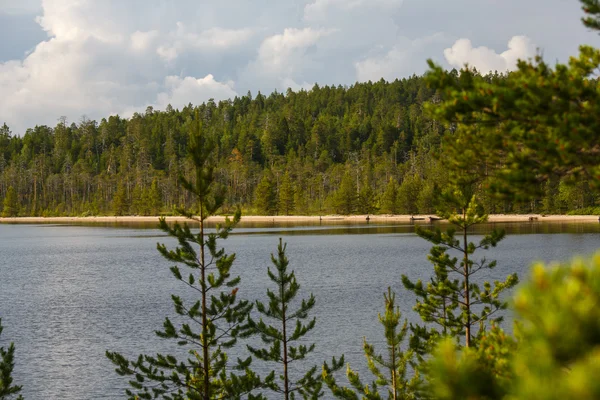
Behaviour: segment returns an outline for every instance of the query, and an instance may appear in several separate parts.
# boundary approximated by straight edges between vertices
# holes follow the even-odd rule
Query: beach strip
[[[252,223],[300,223],[304,222],[312,224],[322,222],[347,222],[351,223],[374,222],[380,223],[385,222],[395,223],[428,222],[440,220],[435,214],[421,215],[391,215],[348,215],[298,216],[243,216],[241,221]],[[62,224],[77,223],[88,224],[99,223],[103,224],[110,223],[140,223],[157,222],[159,216],[89,216],[85,217],[20,217],[0,218],[0,223],[27,223],[32,224],[53,223]],[[547,222],[596,223],[600,221],[599,216],[593,215],[554,215],[532,214],[495,214],[489,216],[489,222],[505,223],[510,222]],[[225,216],[212,216],[206,221],[217,223],[225,221]],[[185,221],[186,217],[166,216],[167,222]]]

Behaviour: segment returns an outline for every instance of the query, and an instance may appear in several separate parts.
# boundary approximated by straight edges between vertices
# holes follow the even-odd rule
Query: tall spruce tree
[[[332,371],[328,364],[324,364],[322,373],[324,381],[335,398],[350,400],[381,400],[387,393],[387,398],[393,400],[409,400],[416,399],[420,377],[417,371],[409,380],[407,376],[414,356],[412,349],[405,350],[401,349],[408,330],[407,320],[401,323],[401,313],[395,303],[395,295],[389,287],[387,292],[384,296],[385,311],[383,315],[379,314],[379,320],[383,327],[386,343],[387,356],[376,353],[375,348],[364,339],[363,347],[369,369],[376,379],[370,385],[365,385],[357,373],[348,366],[347,377],[352,388],[339,386]]]
[[[0,347],[0,400],[6,400],[13,399],[22,389],[22,387],[13,385],[13,379],[12,374],[14,367],[14,358],[15,346],[11,342],[8,348]],[[0,318],[0,336],[3,330]],[[16,399],[19,400],[23,400],[23,397],[19,395]]]
[[[13,186],[9,186],[7,192],[3,201],[3,205],[2,216],[5,217],[14,217],[18,215],[18,201],[16,192]]]
[[[255,203],[259,212],[265,215],[274,215],[277,210],[277,196],[275,183],[273,181],[273,176],[270,170],[266,170],[255,190]]]
[[[358,197],[354,180],[350,171],[346,171],[341,181],[338,189],[333,196],[334,207],[337,213],[347,215],[352,214],[356,208]]]
[[[398,214],[398,183],[394,178],[390,178],[381,198],[381,211],[385,213],[394,214]]]
[[[283,177],[279,188],[278,199],[278,210],[280,215],[291,215],[294,211],[294,189],[292,183],[291,178],[288,171],[286,171]]]
[[[432,230],[417,227],[416,234],[434,244],[428,257],[434,266],[434,274],[426,284],[420,280],[414,284],[406,275],[402,275],[402,282],[406,289],[413,292],[418,297],[415,309],[420,315],[424,322],[437,325],[431,328],[424,326],[413,326],[412,344],[421,355],[428,351],[439,336],[447,336],[458,337],[464,335],[466,348],[471,346],[478,334],[483,332],[484,324],[488,321],[499,321],[502,317],[495,314],[508,306],[500,297],[501,293],[517,284],[518,280],[516,273],[509,275],[504,282],[496,281],[493,285],[488,282],[483,282],[483,288],[476,282],[474,277],[478,272],[493,269],[496,265],[496,261],[489,261],[484,258],[476,260],[473,254],[479,249],[486,250],[497,245],[505,236],[504,231],[493,230],[490,234],[485,235],[478,243],[470,242],[468,237],[470,228],[487,221],[487,216],[477,202],[475,196],[469,197],[465,196],[466,190],[458,190],[446,195],[448,206],[453,204],[459,207],[460,212],[444,211],[438,212],[453,226],[442,232],[439,228]],[[448,251],[454,252],[459,257],[453,257]],[[481,327],[476,331],[477,326]]]
[[[249,351],[257,358],[265,361],[280,364],[278,370],[273,370],[270,376],[265,379],[270,389],[275,392],[281,394],[283,399],[287,400],[296,398],[296,394],[303,399],[315,399],[321,397],[322,393],[321,388],[322,382],[319,376],[315,376],[317,365],[307,369],[303,374],[295,374],[292,366],[305,359],[315,348],[314,344],[307,346],[302,344],[294,345],[302,340],[314,327],[316,322],[315,318],[310,319],[307,323],[303,323],[308,317],[315,304],[315,299],[313,295],[301,301],[297,308],[291,309],[301,286],[297,282],[294,271],[288,272],[289,261],[285,253],[287,244],[283,244],[280,238],[277,250],[277,257],[271,254],[271,260],[275,268],[274,272],[269,268],[267,272],[269,278],[276,286],[275,292],[267,288],[267,295],[269,299],[268,306],[256,300],[256,307],[260,314],[273,323],[263,321],[262,317],[257,321],[250,318],[250,324],[253,331],[259,334],[263,342],[270,346],[266,348],[256,348],[248,345]],[[275,382],[275,376],[280,376],[280,383]]]
[[[118,187],[113,199],[112,208],[114,215],[119,216],[125,215],[128,213],[130,206],[127,198],[127,194],[125,186],[122,182]]]
[[[175,313],[190,320],[177,328],[167,316],[163,325],[163,330],[155,332],[161,338],[170,339],[189,350],[190,357],[182,361],[171,355],[140,355],[136,361],[131,361],[116,352],[106,352],[107,357],[116,365],[118,374],[135,377],[129,382],[133,389],[125,391],[131,399],[147,399],[159,397],[176,400],[189,399],[200,399],[205,400],[238,398],[259,385],[259,378],[248,368],[251,359],[239,360],[236,369],[245,371],[242,375],[233,375],[225,350],[235,345],[238,337],[247,327],[246,321],[253,304],[238,299],[237,295],[240,278],[231,276],[231,270],[236,254],[227,255],[217,244],[218,239],[226,239],[234,226],[240,219],[240,211],[236,213],[232,222],[228,218],[223,226],[217,226],[215,233],[206,233],[205,220],[216,213],[224,202],[224,192],[214,181],[213,153],[215,146],[211,138],[201,134],[200,120],[197,111],[190,139],[189,154],[195,168],[194,181],[180,177],[182,187],[195,196],[197,207],[193,212],[180,210],[181,214],[199,224],[199,233],[193,233],[188,223],[168,225],[164,218],[160,218],[160,228],[178,241],[178,247],[171,251],[163,244],[157,244],[158,251],[168,260],[191,269],[189,274],[184,273],[178,265],[170,267],[173,276],[198,294],[199,298],[194,304],[189,305],[178,295],[172,295]],[[259,398],[250,394],[248,398]]]

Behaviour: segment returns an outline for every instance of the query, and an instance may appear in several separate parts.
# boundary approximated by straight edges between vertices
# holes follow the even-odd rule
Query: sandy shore
[[[241,221],[250,223],[273,222],[300,222],[315,223],[320,221],[325,222],[343,222],[358,223],[366,221],[375,222],[412,222],[417,221],[429,222],[430,218],[437,219],[435,215],[362,215],[343,216],[339,215],[326,215],[322,216],[243,216]],[[30,217],[0,218],[0,223],[116,223],[157,222],[158,216],[95,216],[91,217]],[[496,214],[489,216],[489,222],[525,222],[529,221],[544,222],[557,222],[598,223],[600,220],[598,216],[591,215],[579,216],[555,215],[527,214]],[[225,217],[219,216],[209,217],[208,222],[222,222]],[[166,217],[168,222],[183,221],[184,217]]]

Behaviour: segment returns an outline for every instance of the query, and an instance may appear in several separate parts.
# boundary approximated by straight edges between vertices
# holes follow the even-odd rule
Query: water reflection
[[[438,228],[443,230],[449,227],[449,223],[442,221],[429,222],[425,221],[418,221],[411,223],[404,222],[331,220],[323,221],[278,221],[266,222],[246,221],[242,220],[232,234],[270,234],[303,235],[374,234],[414,234],[416,226],[432,229]],[[504,229],[508,235],[518,234],[592,233],[600,233],[600,223],[592,222],[548,222],[533,221],[529,222],[499,222],[476,225],[469,232],[483,235],[494,229]],[[138,221],[120,222],[89,222],[47,223],[35,224],[39,226],[50,226],[54,227],[67,226],[78,226],[135,229],[156,229],[159,222]],[[214,228],[217,223],[207,222],[207,228]],[[190,225],[194,226],[199,225],[191,220]]]

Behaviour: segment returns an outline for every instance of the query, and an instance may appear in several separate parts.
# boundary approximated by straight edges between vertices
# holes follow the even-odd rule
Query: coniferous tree
[[[520,400],[549,400],[572,399],[594,400],[600,397],[599,366],[600,309],[597,305],[600,300],[600,253],[588,259],[577,258],[570,262],[549,266],[539,263],[533,266],[530,277],[516,292],[512,302],[515,318],[515,338],[495,326],[485,334],[477,348],[466,348],[458,349],[455,342],[448,340],[439,343],[427,365],[427,396],[443,400],[461,399]]]
[[[274,215],[277,209],[277,203],[276,188],[272,175],[270,171],[266,171],[256,189],[255,194],[255,203],[257,207],[259,212],[265,215]]]
[[[297,182],[293,189],[294,197],[293,201],[295,213],[302,215],[306,214],[308,211],[308,201],[307,194],[301,182]]]
[[[600,66],[600,49],[581,45],[578,57],[570,57],[568,64],[557,64],[554,68],[538,56],[532,61],[519,60],[517,70],[504,77],[485,78],[471,68],[465,68],[457,75],[429,62],[431,68],[427,75],[428,84],[441,94],[441,101],[428,105],[434,119],[448,123],[455,128],[445,150],[454,152],[454,166],[476,165],[490,177],[489,190],[495,194],[511,200],[537,198],[543,194],[543,185],[551,176],[589,179],[591,189],[600,190],[600,167],[598,161],[598,149],[600,138],[597,134],[600,123],[600,93],[597,89],[596,71]],[[598,0],[581,0],[585,12],[584,23],[592,29],[600,30],[600,10]]]
[[[384,328],[387,356],[376,353],[375,348],[364,339],[363,347],[369,369],[376,379],[369,385],[364,384],[359,375],[348,366],[347,377],[352,388],[340,386],[332,373],[332,369],[326,363],[323,367],[323,380],[336,398],[351,400],[380,400],[386,397],[391,400],[409,400],[416,399],[420,377],[417,371],[409,380],[409,368],[412,364],[414,354],[412,349],[405,350],[401,349],[408,330],[407,320],[401,323],[401,313],[395,303],[395,295],[389,287],[387,292],[384,296],[385,311],[383,315],[379,314],[379,320]]]
[[[565,176],[574,184],[578,175],[590,180],[590,187],[597,190],[599,185],[597,153],[598,97],[597,82],[594,72],[600,64],[600,51],[586,46],[580,48],[580,58],[571,58],[569,65],[557,65],[554,71],[538,57],[535,63],[521,61],[517,72],[506,82],[487,82],[473,78],[475,74],[467,73],[457,81],[438,69],[431,74],[445,90],[447,100],[436,112],[459,123],[455,144],[470,143],[469,148],[453,158],[459,166],[486,153],[494,159],[506,157],[504,167],[494,173],[493,190],[509,199],[534,197],[537,192],[560,192],[560,179]],[[599,346],[600,254],[588,260],[576,259],[570,263],[548,267],[541,264],[534,265],[530,280],[518,290],[513,300],[516,338],[511,338],[496,326],[482,337],[478,348],[458,348],[452,341],[444,341],[438,346],[428,364],[429,396],[441,399],[514,399],[555,400],[569,398],[591,400],[600,397],[599,368]],[[600,29],[600,2],[596,0],[582,0],[586,16],[583,21],[589,28]],[[546,208],[555,208],[554,201],[545,197]],[[572,196],[563,185],[563,201]]]
[[[195,168],[194,181],[181,177],[181,185],[197,200],[196,209],[192,212],[181,210],[181,214],[199,224],[199,232],[194,234],[187,223],[169,226],[163,216],[160,220],[160,228],[178,241],[178,247],[172,251],[162,244],[156,245],[159,251],[167,260],[191,268],[190,274],[184,273],[177,264],[170,269],[175,278],[198,293],[199,298],[194,304],[188,305],[177,295],[172,295],[175,311],[178,315],[190,319],[177,328],[167,316],[163,325],[163,330],[155,332],[159,337],[175,341],[178,345],[188,348],[191,356],[185,360],[179,360],[173,355],[140,355],[136,361],[130,361],[118,353],[107,351],[106,355],[117,367],[116,372],[122,375],[135,377],[129,382],[133,389],[126,391],[131,399],[160,397],[174,400],[193,399],[209,400],[227,398],[237,398],[259,385],[260,380],[248,367],[252,359],[240,360],[235,368],[244,371],[243,375],[230,374],[230,365],[225,350],[235,345],[238,337],[247,327],[246,323],[252,304],[237,297],[240,278],[231,276],[231,270],[236,254],[229,255],[217,245],[218,239],[226,239],[240,217],[239,210],[231,222],[228,218],[223,226],[218,226],[214,233],[206,233],[205,220],[217,212],[224,202],[224,192],[215,182],[212,157],[215,146],[211,139],[200,133],[200,123],[197,111],[190,140],[189,154]],[[259,398],[250,394],[248,398]]]
[[[397,214],[399,209],[398,208],[398,185],[395,179],[390,178],[381,199],[381,211],[385,213],[392,214]]]
[[[571,177],[578,196],[584,195],[585,206],[576,205],[579,213],[600,206],[600,198],[585,196],[585,186],[597,190],[597,120],[598,96],[593,75],[600,63],[597,51],[588,47],[566,65],[550,66],[538,61],[521,63],[517,72],[484,75],[471,71],[432,71],[427,78],[413,77],[392,82],[358,83],[349,87],[316,87],[306,93],[239,98],[201,105],[206,131],[222,133],[215,161],[218,166],[216,180],[229,188],[225,211],[235,204],[250,212],[277,213],[277,189],[270,202],[263,202],[257,188],[270,169],[279,173],[278,185],[286,169],[291,173],[294,191],[294,213],[348,213],[348,207],[341,207],[346,198],[335,193],[355,193],[349,198],[354,202],[351,213],[369,213],[365,187],[369,185],[380,200],[390,177],[402,178],[401,212],[433,212],[436,208],[431,200],[436,192],[435,183],[442,190],[447,187],[444,177],[447,170],[467,167],[476,175],[487,176],[478,194],[488,212],[539,212],[542,198],[558,212],[558,194],[543,184],[552,177]],[[124,119],[116,117],[69,126],[62,120],[55,128],[30,129],[22,135],[12,135],[7,126],[0,127],[0,185],[3,194],[13,184],[19,203],[19,215],[115,214],[112,206],[121,184],[125,185],[128,204],[121,213],[155,214],[149,207],[139,207],[131,201],[139,198],[147,205],[151,183],[156,179],[166,211],[178,206],[191,207],[192,196],[176,191],[178,175],[192,176],[190,165],[184,160],[189,138],[186,134],[193,108],[188,106],[179,111],[169,107]],[[502,203],[491,198],[486,186],[506,197],[512,190],[539,192],[523,206],[509,196]],[[430,99],[435,109],[433,117],[425,114],[421,103]],[[436,154],[453,154],[450,162],[432,163]],[[343,174],[348,169],[351,176],[346,182],[348,191],[340,191]],[[581,110],[572,108],[572,104],[586,105]],[[141,198],[135,191],[136,186],[143,188]],[[408,185],[416,175],[416,185]],[[589,1],[591,11],[596,0]]]
[[[15,190],[13,186],[9,186],[7,192],[3,201],[3,206],[2,217],[14,217],[18,215],[18,204],[17,195]]]
[[[118,216],[127,215],[129,208],[129,203],[127,197],[126,189],[124,184],[120,184],[114,197],[113,201],[112,208],[114,215]]]
[[[370,185],[363,185],[359,193],[358,200],[357,212],[360,214],[372,214],[378,211],[375,205],[375,195],[373,190]]]
[[[13,385],[13,379],[12,374],[14,367],[14,356],[15,348],[13,343],[10,344],[8,348],[0,347],[0,400],[7,400],[12,399],[21,391],[22,387]],[[3,329],[0,318],[0,336]],[[18,395],[17,400],[23,400],[22,396]]]
[[[138,185],[136,185],[132,193],[131,205],[129,208],[129,213],[136,215],[147,215],[146,210],[147,204],[146,200],[148,199],[144,197],[145,191]],[[119,215],[124,215],[123,213]]]
[[[418,203],[419,194],[421,191],[422,179],[416,174],[406,174],[398,190],[397,196],[398,208],[401,213],[412,215],[418,213]]]
[[[148,200],[149,214],[152,215],[160,215],[162,207],[162,202],[160,188],[159,190],[157,179],[154,179],[151,185],[148,196]]]
[[[474,196],[469,199],[459,190],[447,196],[449,203],[460,205],[460,214],[449,211],[438,212],[453,226],[443,232],[439,229],[429,230],[417,227],[417,235],[434,244],[428,258],[434,265],[434,275],[427,284],[419,280],[414,284],[406,275],[402,275],[402,282],[405,288],[413,292],[418,298],[415,308],[425,323],[434,323],[437,327],[429,328],[421,326],[413,327],[413,345],[422,354],[428,350],[437,337],[444,335],[455,337],[464,335],[466,348],[470,346],[479,333],[483,333],[485,322],[499,321],[503,317],[493,315],[507,307],[507,303],[499,298],[501,293],[517,284],[518,279],[516,274],[510,274],[504,282],[496,281],[493,285],[485,281],[482,288],[475,280],[474,275],[481,271],[493,269],[496,265],[496,261],[478,260],[474,259],[474,253],[479,249],[488,249],[497,245],[505,236],[504,232],[495,230],[484,236],[477,244],[468,240],[469,230],[472,226],[486,222],[487,218]],[[460,257],[453,257],[448,251],[454,252]],[[481,328],[477,332],[473,331],[477,325]]]
[[[286,171],[283,177],[279,188],[278,203],[278,209],[280,215],[289,215],[293,213],[294,209],[294,192],[289,172]]]
[[[306,323],[302,322],[309,317],[309,313],[315,305],[315,299],[313,295],[301,301],[297,308],[291,308],[300,288],[293,271],[288,273],[288,259],[285,253],[287,244],[282,244],[281,238],[277,250],[277,257],[271,254],[271,261],[275,267],[273,271],[269,268],[267,272],[269,279],[277,286],[274,291],[268,289],[267,294],[269,301],[268,306],[256,300],[256,307],[260,314],[272,322],[250,319],[250,324],[254,332],[258,333],[265,344],[270,346],[266,348],[258,348],[247,346],[251,353],[259,359],[279,364],[279,369],[273,371],[265,381],[270,389],[277,393],[281,394],[283,399],[287,400],[296,398],[296,393],[300,398],[309,399],[315,399],[321,397],[322,393],[321,389],[322,383],[319,375],[315,376],[318,366],[313,366],[300,376],[293,373],[298,370],[291,367],[304,359],[314,350],[315,345],[306,346],[302,344],[295,345],[300,341],[314,328],[316,321],[314,317]],[[276,383],[275,376],[280,377],[280,383]]]
[[[357,200],[357,195],[355,183],[351,173],[348,170],[344,175],[341,181],[340,186],[335,194],[333,199],[336,212],[346,215],[352,214],[356,208]]]

